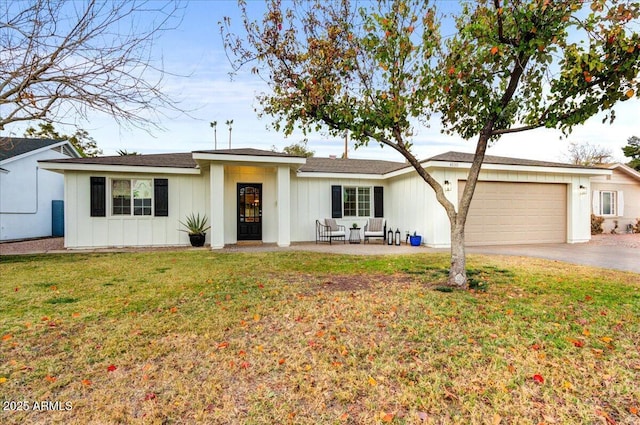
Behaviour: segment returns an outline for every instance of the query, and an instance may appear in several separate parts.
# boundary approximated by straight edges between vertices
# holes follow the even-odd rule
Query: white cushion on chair
[[[384,222],[384,218],[370,218],[368,222],[368,224],[367,228],[368,232],[378,232],[383,233]]]
[[[346,232],[344,231],[331,231],[329,232],[331,237],[337,237],[346,236]]]
[[[330,227],[331,232],[339,231],[338,230],[338,228],[337,221],[334,219],[325,218],[325,225]]]

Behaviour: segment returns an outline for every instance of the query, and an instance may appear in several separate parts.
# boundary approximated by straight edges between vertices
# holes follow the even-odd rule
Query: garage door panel
[[[512,244],[533,243],[566,243],[566,223],[567,219],[566,184],[494,182],[478,182],[471,205],[465,231],[466,245]],[[459,181],[459,195],[463,192],[465,181]]]

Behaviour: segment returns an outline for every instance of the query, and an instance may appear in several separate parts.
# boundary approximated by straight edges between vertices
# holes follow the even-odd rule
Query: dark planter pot
[[[410,236],[410,242],[411,246],[420,246],[422,237],[419,235],[415,236],[411,235],[413,236]]]
[[[192,246],[195,247],[200,247],[204,246],[205,241],[206,237],[206,234],[189,234],[189,238]]]

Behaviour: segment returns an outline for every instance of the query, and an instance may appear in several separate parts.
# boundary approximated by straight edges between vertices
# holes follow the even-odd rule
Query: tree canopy
[[[627,164],[631,167],[639,171],[640,171],[640,138],[636,136],[631,136],[628,140],[627,138],[628,144],[624,147],[622,149],[625,156],[631,158],[631,161]]]
[[[488,144],[503,135],[544,127],[560,129],[566,133],[599,112],[606,111],[608,121],[613,120],[615,103],[637,96],[640,83],[640,34],[636,33],[640,3],[618,0],[584,2],[580,0],[485,1],[463,2],[451,18],[451,24],[443,28],[444,16],[436,8],[437,4],[422,0],[384,0],[362,3],[347,1],[268,0],[262,20],[253,19],[248,12],[246,1],[239,0],[243,15],[242,29],[234,32],[229,18],[220,24],[227,50],[232,52],[236,68],[248,66],[269,83],[271,91],[258,96],[263,112],[274,117],[275,127],[289,134],[299,127],[304,131],[323,129],[338,137],[347,129],[357,147],[374,141],[399,151],[434,191],[451,222],[452,253],[450,284],[466,286],[464,242],[464,224]],[[439,182],[424,169],[411,150],[415,132],[414,121],[419,120],[428,125],[432,119],[439,119],[445,132],[476,139],[475,155],[460,202],[448,199]]]
[[[31,127],[27,128],[24,134],[25,137],[47,139],[63,141],[69,141],[82,157],[95,157],[102,154],[102,150],[98,148],[97,143],[89,134],[86,130],[78,128],[72,135],[60,134],[54,127],[53,123],[38,123],[38,129]]]
[[[571,164],[589,166],[604,164],[613,162],[613,156],[611,150],[601,146],[596,145],[586,142],[583,143],[571,142],[565,155],[565,159]]]

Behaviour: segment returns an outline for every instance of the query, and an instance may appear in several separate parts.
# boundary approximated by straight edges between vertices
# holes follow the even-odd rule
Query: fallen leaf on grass
[[[395,416],[391,413],[381,412],[380,415],[380,420],[381,418],[382,422],[389,423],[393,421],[394,417]]]
[[[112,364],[108,366],[107,369],[108,372],[112,372],[118,369],[117,368],[115,365]]]
[[[608,344],[612,342],[613,339],[611,337],[605,336],[603,337],[601,337],[600,340]]]
[[[11,339],[12,337],[12,335],[10,334],[7,334],[3,335],[1,339],[3,340],[1,341],[7,341]]]
[[[55,377],[49,376],[51,375],[46,375],[45,378],[45,380],[52,383],[56,382],[57,378]]]
[[[6,382],[7,380],[7,378],[5,377],[0,377],[0,384],[2,384]]]
[[[218,349],[223,349],[228,347],[229,346],[229,342],[224,341],[224,342],[219,343],[218,345]]]
[[[340,416],[339,420],[344,422],[348,420],[349,419],[349,415],[348,413],[344,413]]]
[[[376,386],[377,385],[377,381],[372,377],[369,377],[368,379],[368,383],[372,386]]]
[[[492,424],[495,425],[499,425],[502,419],[502,417],[498,414],[497,413],[493,415]]]
[[[638,415],[639,409],[637,407],[633,406],[631,406],[630,408],[629,406],[629,411],[631,414]]]
[[[542,348],[541,347],[539,344],[535,343],[531,345],[531,348],[536,351],[538,351]]]
[[[584,341],[576,339],[569,339],[570,342],[576,347],[580,348],[584,346]]]
[[[280,358],[278,361],[278,364],[281,365],[285,363],[285,359],[284,358]]]
[[[532,378],[533,378],[534,382],[541,384],[545,383],[544,382],[544,378],[539,374],[534,374]]]
[[[84,379],[81,381],[82,385],[89,386],[91,386],[92,382],[88,379]]]
[[[156,398],[156,394],[152,392],[150,392],[146,394],[144,400],[146,401],[155,400]]]

